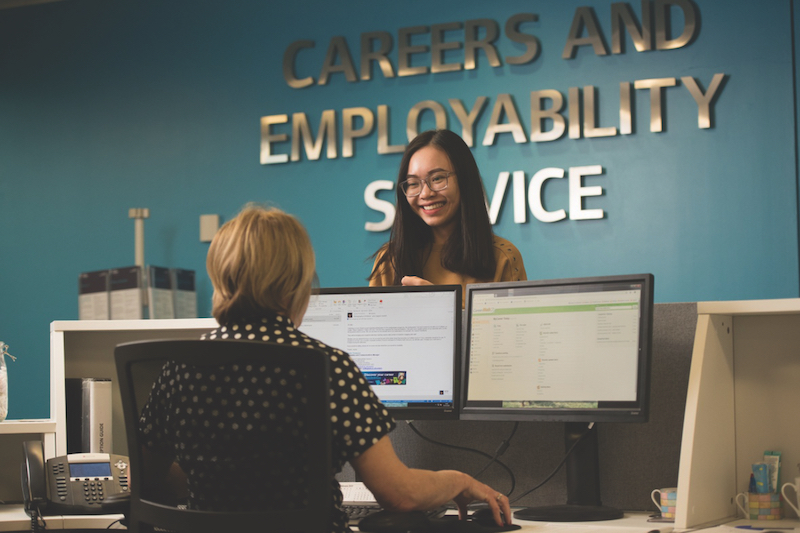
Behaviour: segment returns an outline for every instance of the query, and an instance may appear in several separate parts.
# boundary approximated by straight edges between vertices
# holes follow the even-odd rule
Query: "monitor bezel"
[[[628,275],[603,276],[510,282],[501,282],[474,284],[467,285],[465,308],[464,327],[465,332],[463,352],[460,420],[469,420],[583,422],[647,422],[649,417],[650,370],[652,354],[653,292],[653,274],[632,274]],[[637,400],[634,405],[621,407],[603,406],[593,409],[528,409],[470,406],[467,401],[469,389],[469,372],[472,305],[475,295],[481,292],[524,287],[549,289],[562,287],[607,284],[632,284],[639,282],[642,286],[640,303],[639,362],[637,376]]]
[[[461,396],[462,330],[463,319],[462,304],[462,297],[463,289],[461,285],[425,285],[423,286],[386,286],[354,287],[328,287],[316,289],[311,296],[312,300],[315,294],[325,295],[332,294],[378,294],[442,292],[453,293],[454,302],[453,325],[454,337],[453,354],[453,394],[452,407],[398,407],[385,405],[387,409],[396,420],[458,420],[460,409]],[[302,324],[299,329],[303,331]]]

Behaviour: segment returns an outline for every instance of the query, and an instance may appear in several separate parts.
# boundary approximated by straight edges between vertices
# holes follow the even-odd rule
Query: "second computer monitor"
[[[515,511],[514,517],[527,520],[568,522],[607,520],[623,517],[622,510],[602,505],[600,485],[600,458],[596,422],[646,422],[648,417],[649,369],[652,338],[653,278],[650,274],[467,285],[467,341],[461,418],[475,420],[552,421],[564,422],[566,465],[566,504],[527,508]]]
[[[460,285],[418,287],[382,287],[324,288],[312,297],[299,330],[331,346],[348,352],[382,402],[396,419],[457,419],[459,408],[460,355],[462,289]]]
[[[652,330],[653,276],[649,274],[469,285],[467,293],[467,328],[465,401],[462,407],[462,419],[493,420],[544,420],[598,422],[645,422],[648,414],[648,382]]]

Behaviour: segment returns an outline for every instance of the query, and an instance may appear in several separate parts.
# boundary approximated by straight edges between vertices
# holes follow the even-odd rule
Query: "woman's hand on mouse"
[[[409,468],[400,461],[395,452],[388,434],[384,436],[351,462],[354,470],[384,509],[403,512],[418,510],[432,509],[451,501],[455,502],[459,510],[459,517],[463,520],[467,518],[467,504],[476,501],[482,501],[487,503],[497,525],[503,526],[502,512],[505,516],[506,522],[511,523],[511,512],[509,502],[507,497],[463,472],[452,470],[433,471]]]
[[[415,286],[428,285],[432,285],[432,283],[422,278],[415,276],[404,276],[401,280],[402,286]]]
[[[475,501],[481,501],[487,503],[492,512],[495,521],[498,526],[502,526],[507,524],[511,524],[511,511],[508,498],[503,494],[496,491],[487,485],[470,478],[472,483],[454,499],[459,511],[459,519],[464,520],[468,517],[467,505]]]

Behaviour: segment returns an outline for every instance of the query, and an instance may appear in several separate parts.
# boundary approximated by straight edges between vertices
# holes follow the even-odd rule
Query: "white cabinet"
[[[797,475],[796,465],[800,462],[800,319],[800,299],[699,302],[698,319],[689,380],[681,450],[675,528],[684,529],[722,521],[737,514],[733,499],[737,493],[746,490],[752,463],[760,461],[765,450],[782,451],[783,482]],[[793,510],[783,507],[789,517],[793,518]]]
[[[177,319],[172,320],[80,321],[56,321],[51,323],[50,340],[50,418],[41,420],[8,420],[0,423],[0,439],[11,440],[12,434],[17,440],[39,436],[44,441],[46,458],[66,454],[66,421],[65,378],[97,377],[111,378],[113,382],[113,453],[127,455],[127,450],[119,391],[116,385],[116,374],[113,357],[114,346],[121,343],[148,339],[187,338],[196,339],[204,332],[217,327],[215,319]],[[98,516],[60,516],[46,517],[48,530],[121,528],[113,523],[120,517],[113,515]],[[0,505],[0,531],[22,531],[30,528],[30,519],[24,512],[22,505]],[[19,469],[15,464],[7,478],[19,487]]]
[[[203,319],[86,321],[56,321],[51,323],[51,416],[55,421],[55,453],[47,456],[66,454],[66,423],[65,378],[111,378],[113,383],[112,394],[113,423],[112,428],[112,453],[128,456],[119,390],[116,384],[116,373],[113,356],[115,346],[121,343],[144,340],[185,338],[196,339],[203,333],[217,327],[216,319]]]

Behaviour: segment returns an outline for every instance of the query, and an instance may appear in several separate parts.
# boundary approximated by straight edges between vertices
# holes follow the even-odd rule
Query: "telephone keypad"
[[[83,483],[84,500],[89,504],[102,502],[104,499],[104,481],[99,479],[93,480],[84,480]]]

